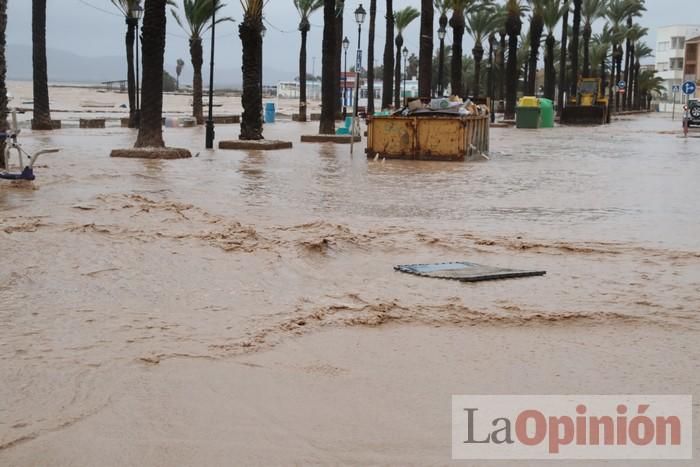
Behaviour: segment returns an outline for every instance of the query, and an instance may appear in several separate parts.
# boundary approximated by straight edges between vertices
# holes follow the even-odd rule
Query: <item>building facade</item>
[[[656,60],[656,69],[657,73],[664,81],[664,85],[669,95],[673,87],[680,85],[685,81],[684,64],[686,49],[686,41],[695,37],[700,36],[700,25],[673,25],[665,27],[659,29],[657,33]]]
[[[687,40],[685,44],[684,65],[683,69],[685,81],[693,81],[700,84],[700,36]]]

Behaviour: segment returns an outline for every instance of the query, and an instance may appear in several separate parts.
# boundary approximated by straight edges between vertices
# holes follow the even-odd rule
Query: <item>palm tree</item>
[[[608,59],[610,55],[609,52],[612,41],[612,34],[608,23],[606,24],[600,34],[595,34],[592,38],[590,51],[591,71],[591,76],[599,75],[601,82],[601,89],[606,89],[608,85],[607,76]]]
[[[634,24],[630,27],[626,28],[626,38],[629,45],[630,60],[627,66],[629,69],[626,73],[626,78],[629,84],[628,87],[628,91],[625,95],[625,108],[630,108],[632,105],[633,96],[632,95],[632,89],[634,77],[635,53],[636,43],[648,34],[648,29],[642,27],[638,24]]]
[[[183,0],[184,22],[174,9],[170,10],[178,25],[189,35],[189,45],[191,60],[193,67],[193,116],[196,120],[197,124],[200,125],[204,123],[203,106],[203,80],[202,76],[203,56],[202,36],[204,32],[211,28],[211,21],[214,8],[217,12],[222,8],[226,6],[218,0]],[[229,17],[216,19],[216,24],[226,21],[234,21]],[[215,8],[212,2],[216,3]]]
[[[463,66],[462,62],[463,52],[463,38],[466,27],[465,16],[469,11],[473,4],[473,0],[449,0],[448,4],[452,10],[453,14],[449,21],[450,26],[453,31],[453,39],[451,63],[451,95],[464,96],[465,90],[463,83]]]
[[[385,109],[392,107],[393,91],[394,53],[393,49],[394,33],[394,25],[393,0],[386,0],[386,19],[385,46],[383,56],[383,80],[382,107]]]
[[[652,56],[653,50],[643,42],[642,42],[635,45],[635,55],[634,78],[633,101],[634,109],[638,111],[641,107],[640,90],[640,82],[641,60],[648,57]]]
[[[165,146],[162,135],[162,118],[164,61],[166,30],[166,0],[146,0],[142,31],[143,40],[142,45],[143,68],[142,103],[139,131],[135,147],[139,148],[148,147],[154,147],[161,148]]]
[[[560,116],[565,104],[564,98],[568,89],[567,82],[567,62],[568,40],[568,21],[570,10],[570,0],[563,0],[562,9],[562,28],[560,48],[559,83],[557,107]]]
[[[319,134],[335,134],[335,88],[339,86],[335,79],[335,61],[336,23],[336,0],[324,0],[324,24],[322,46],[322,99],[321,116],[319,130]]]
[[[583,70],[583,76],[587,78],[591,76],[590,43],[592,35],[592,27],[595,20],[604,16],[607,9],[607,0],[583,0],[581,13],[584,21],[583,32],[583,51],[584,55]]]
[[[628,6],[627,27],[628,30],[633,27],[634,17],[642,17],[642,12],[646,11],[645,5],[645,0],[627,0]],[[630,82],[631,68],[634,53],[633,48],[634,47],[633,38],[628,35],[626,38],[625,61],[625,71],[624,75],[627,82]],[[623,102],[624,107],[626,110],[630,104],[631,106],[631,97],[630,93],[627,93]]]
[[[529,0],[531,11],[529,37],[530,49],[528,70],[529,68],[529,74],[525,76],[527,83],[527,94],[533,96],[536,94],[536,82],[538,58],[544,26],[544,8],[545,0]]]
[[[444,36],[440,41],[438,63],[438,74],[437,87],[440,98],[444,94],[444,90],[446,86],[446,82],[444,74],[445,50]],[[434,8],[440,13],[439,18],[439,26],[441,31],[445,31],[448,24],[448,20],[447,13],[449,0],[434,0]]]
[[[374,49],[375,45],[377,0],[370,0],[369,17],[368,55],[367,78],[368,93],[367,114],[371,116],[375,113],[374,102],[375,98],[374,94],[375,70],[373,65],[375,60]]]
[[[335,87],[335,115],[334,117],[337,121],[342,112],[343,102],[341,86],[339,86],[342,70],[342,54],[343,28],[344,4],[345,0],[336,0],[336,34],[334,48],[335,65],[334,69],[336,86]]]
[[[7,70],[5,53],[6,47],[7,10],[7,0],[0,0],[0,132],[6,132],[7,128],[8,108],[8,102],[6,82],[6,78]],[[0,154],[4,154],[5,144],[4,139],[0,139]],[[0,169],[4,169],[4,157],[0,157]]]
[[[52,125],[50,111],[48,84],[47,59],[46,52],[46,0],[32,0],[32,31],[33,53],[33,111],[32,128],[36,130],[52,130]]]
[[[408,6],[394,13],[394,18],[396,31],[395,46],[396,44],[395,72],[394,76],[395,80],[394,85],[394,104],[396,108],[399,108],[401,104],[400,92],[401,84],[401,72],[402,68],[401,59],[401,53],[404,41],[403,37],[403,33],[406,28],[411,22],[420,16],[420,12],[416,8]]]
[[[573,28],[571,40],[571,49],[573,52],[571,55],[571,95],[576,95],[578,90],[579,68],[579,42],[581,27],[581,20],[582,0],[573,0],[574,9],[573,12]]]
[[[522,18],[527,8],[520,0],[507,0],[506,7],[507,14],[505,19],[506,31],[508,38],[508,56],[506,78],[506,94],[505,119],[513,119],[515,115],[518,81],[518,59],[517,55],[518,49],[518,42],[522,28]]]
[[[299,121],[304,122],[307,120],[306,87],[307,65],[307,35],[311,27],[309,20],[311,14],[323,6],[323,0],[293,0],[296,8],[300,16],[299,30],[301,34],[301,43],[299,59],[299,83],[300,89],[299,112]]]
[[[621,74],[623,54],[621,42],[624,38],[623,22],[631,13],[633,5],[632,0],[609,0],[606,17],[607,16],[610,22],[611,35],[613,39],[612,43],[613,65],[611,76],[615,77],[611,81],[609,90],[612,106],[612,93],[613,85],[621,81]],[[616,92],[615,99],[615,110],[619,112],[620,104],[620,95]]]
[[[129,105],[129,128],[134,128],[138,127],[138,121],[136,107],[136,84],[134,54],[134,47],[138,24],[138,19],[134,17],[131,12],[141,5],[141,0],[111,0],[117,9],[124,15],[127,27],[125,42],[126,44],[127,70],[127,82]]]
[[[472,11],[466,16],[466,29],[473,39],[475,44],[472,50],[475,66],[475,71],[473,87],[473,94],[476,98],[480,98],[480,88],[481,64],[484,55],[483,40],[499,27],[503,20],[492,7],[488,6],[483,7]]]
[[[654,71],[646,70],[639,74],[639,86],[640,98],[644,99],[645,106],[646,110],[649,110],[649,106],[653,97],[663,94],[666,90],[663,84],[664,82],[663,78],[656,76]]]
[[[421,0],[421,19],[420,36],[419,59],[419,96],[423,97],[427,97],[431,96],[432,67],[433,45],[433,29],[434,17],[433,0]]]
[[[561,5],[560,0],[545,0],[544,6],[543,23],[547,30],[547,37],[545,41],[545,72],[544,97],[551,100],[554,100],[556,89],[555,48],[556,44],[555,29],[563,15],[564,9]]]
[[[243,111],[241,121],[241,130],[239,140],[262,140],[262,92],[261,85],[262,63],[262,42],[263,10],[266,0],[241,0],[244,13],[243,20],[239,26],[239,35],[242,45],[242,68],[243,88],[242,99]]]
[[[176,77],[177,79],[176,84],[176,88],[179,92],[179,89],[180,77],[185,65],[184,59],[178,58],[176,64]]]

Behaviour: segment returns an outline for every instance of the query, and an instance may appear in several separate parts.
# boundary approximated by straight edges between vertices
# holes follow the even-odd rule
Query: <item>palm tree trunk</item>
[[[396,49],[395,66],[394,81],[394,107],[397,109],[401,108],[401,76],[402,72],[401,53],[401,49],[403,45],[403,38],[400,32],[396,37],[395,41]]]
[[[300,84],[299,101],[299,121],[304,123],[307,119],[307,102],[306,89],[307,81],[306,77],[307,57],[307,37],[308,31],[306,28],[302,28],[301,33],[301,44],[299,60],[299,80]]]
[[[630,56],[628,78],[629,83],[628,86],[628,91],[625,95],[627,103],[627,107],[630,111],[632,108],[633,98],[632,89],[633,91],[634,81],[635,55],[635,48],[636,46],[634,42],[630,42]]]
[[[8,102],[6,82],[7,67],[6,62],[6,40],[7,18],[7,0],[0,0],[0,132],[6,132],[8,128]],[[0,155],[4,155],[5,143],[4,139],[0,139]],[[4,162],[4,157],[0,157],[0,169],[5,169]]]
[[[590,43],[592,32],[592,28],[590,24],[586,23],[583,29],[583,42],[584,47],[583,51],[584,55],[583,72],[583,77],[588,78],[591,76],[590,51]]]
[[[581,26],[581,12],[582,0],[574,0],[573,32],[571,44],[572,51],[571,58],[571,80],[570,84],[571,88],[571,95],[576,95],[578,90],[579,68],[579,41]]]
[[[342,113],[343,103],[343,91],[340,86],[342,70],[342,60],[343,22],[343,18],[344,6],[339,12],[336,8],[336,35],[334,47],[335,69],[334,67],[335,77],[335,114],[334,118],[338,120]],[[359,74],[361,70],[357,70]]]
[[[616,71],[616,75],[615,84],[619,83],[622,78],[622,72],[621,70],[622,66],[623,54],[621,45],[617,45],[617,54],[615,58],[616,67],[617,67]],[[620,110],[620,94],[618,91],[615,95],[615,108],[618,113]]]
[[[545,65],[545,74],[544,97],[553,101],[555,97],[556,87],[556,71],[554,61],[554,50],[556,41],[554,35],[550,33],[546,40]]]
[[[198,125],[202,125],[204,122],[203,107],[203,80],[202,76],[203,56],[202,38],[191,38],[189,42],[192,66],[193,64],[193,117],[195,118]]]
[[[432,68],[433,48],[433,33],[434,15],[433,0],[421,0],[421,7],[420,47],[419,54],[419,97],[431,97]]]
[[[262,91],[261,87],[262,55],[261,19],[250,16],[246,16],[239,27],[239,35],[242,45],[242,70],[243,86],[242,101],[243,111],[241,121],[241,130],[239,140],[264,140],[262,133]]]
[[[506,69],[506,56],[507,44],[506,35],[504,31],[499,32],[500,37],[499,54],[499,83],[498,87],[499,91],[499,99],[504,101],[506,94],[506,90],[505,88],[507,80],[506,78],[507,74]]]
[[[138,123],[136,117],[136,83],[134,57],[134,52],[135,38],[137,31],[138,20],[127,17],[126,21],[127,27],[126,38],[125,38],[127,62],[127,80],[129,107],[129,128],[138,128]]]
[[[483,59],[484,51],[483,47],[481,43],[477,42],[472,50],[472,52],[475,64],[475,72],[473,86],[474,87],[473,92],[474,97],[478,99],[480,96],[480,87],[481,67],[481,63]]]
[[[567,83],[567,78],[566,67],[567,63],[568,31],[569,8],[566,8],[563,15],[562,20],[561,46],[560,57],[559,83],[558,96],[558,111],[560,116],[565,104],[564,97],[568,88]]]
[[[32,0],[32,29],[33,51],[33,113],[32,128],[36,130],[52,130],[49,99],[46,45],[46,0]]]
[[[509,34],[509,45],[507,66],[506,97],[505,114],[504,119],[511,120],[515,118],[515,112],[517,95],[518,79],[518,72],[517,53],[519,34]]]
[[[382,108],[387,109],[392,106],[393,92],[394,53],[393,49],[394,37],[394,23],[393,0],[386,0],[386,22],[385,45],[383,57],[384,64],[383,75]]]
[[[320,134],[335,134],[335,89],[339,86],[335,79],[335,58],[334,53],[336,36],[335,5],[335,0],[324,0],[324,25],[322,45],[322,100],[321,117],[319,131]]]
[[[375,113],[374,100],[374,83],[375,79],[374,72],[374,63],[375,59],[374,54],[375,37],[376,29],[376,0],[371,0],[370,3],[369,28],[368,51],[367,79],[368,93],[367,114],[371,116]]]
[[[167,0],[146,0],[142,31],[143,38],[142,45],[143,78],[142,83],[142,102],[139,133],[134,147],[165,147],[162,135],[162,119],[164,58],[166,31],[166,6]]]
[[[640,92],[639,83],[639,77],[641,66],[639,59],[638,58],[634,67],[634,99],[633,104],[635,110],[640,110],[640,105],[639,90]]]
[[[464,92],[463,83],[463,65],[462,61],[463,53],[463,48],[462,43],[465,30],[464,12],[456,8],[450,21],[451,26],[453,29],[453,42],[451,64],[451,94],[457,96],[463,96]]]
[[[541,15],[533,15],[530,26],[530,43],[529,72],[527,76],[527,93],[532,96],[536,95],[536,86],[537,68],[539,51],[544,25],[543,19]]]
[[[631,42],[629,38],[627,38],[625,44],[625,59],[624,79],[628,85],[630,84],[631,52],[632,47]],[[627,110],[628,106],[628,96],[630,90],[628,86],[625,93],[622,97],[623,110]],[[630,28],[633,26],[633,19],[630,15],[627,19],[627,27]]]

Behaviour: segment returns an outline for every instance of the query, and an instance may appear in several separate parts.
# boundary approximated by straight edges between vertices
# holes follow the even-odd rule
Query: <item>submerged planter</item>
[[[315,135],[301,135],[301,142],[312,143],[328,143],[345,144],[349,144],[353,141],[353,137],[350,135],[328,135],[319,134]],[[360,136],[356,135],[353,142],[361,142],[362,138]]]
[[[293,147],[292,142],[273,140],[266,140],[235,140],[221,141],[219,144],[219,149],[232,150],[272,150],[289,149]]]
[[[111,151],[110,157],[121,158],[155,159],[178,159],[191,158],[192,156],[189,150],[182,148],[164,148],[147,147],[143,148],[117,149]]]

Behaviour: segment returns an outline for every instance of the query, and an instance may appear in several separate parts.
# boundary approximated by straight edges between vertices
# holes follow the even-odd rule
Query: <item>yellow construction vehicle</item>
[[[601,78],[581,78],[578,85],[578,91],[577,95],[571,97],[562,111],[561,116],[561,124],[578,124],[597,125],[610,123],[610,116],[608,100],[605,96],[605,92],[602,86]]]

